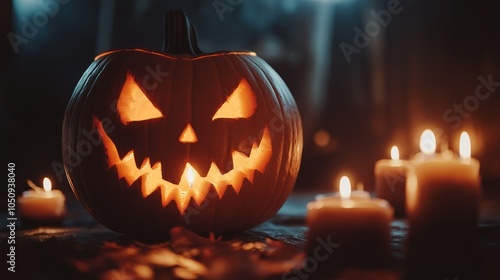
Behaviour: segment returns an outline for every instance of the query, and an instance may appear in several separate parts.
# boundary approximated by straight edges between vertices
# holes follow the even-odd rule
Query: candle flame
[[[390,154],[391,154],[391,159],[395,160],[399,160],[400,154],[399,156],[399,151],[397,146],[392,146]]]
[[[471,158],[471,143],[470,138],[467,132],[465,131],[463,131],[460,136],[459,153],[461,158],[467,159]]]
[[[423,153],[427,155],[435,154],[436,150],[436,139],[434,134],[431,130],[427,129],[422,133],[420,140],[420,148]]]
[[[187,168],[187,178],[190,189],[191,188],[193,187],[195,177],[193,169],[191,165],[189,163],[187,166],[188,170]]]
[[[43,180],[43,187],[46,192],[47,192],[51,191],[52,187],[52,186],[51,182],[49,178],[45,177]]]
[[[340,185],[339,189],[340,195],[342,199],[349,199],[351,195],[351,184],[349,178],[346,176],[342,176],[340,180]]]

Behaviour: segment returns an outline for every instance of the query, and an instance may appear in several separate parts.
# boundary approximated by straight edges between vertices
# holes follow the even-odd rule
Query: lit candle
[[[451,153],[441,154],[421,160],[415,160],[409,172],[407,183],[407,211],[409,227],[408,245],[409,261],[417,270],[439,271],[450,270],[446,273],[455,273],[465,268],[464,264],[470,264],[475,261],[476,231],[480,194],[479,162],[471,157],[471,150],[470,139],[467,133],[463,132],[460,138],[460,157],[456,157]]]
[[[394,208],[396,216],[404,216],[405,210],[405,205],[406,181],[408,169],[408,162],[399,158],[399,151],[396,145],[391,148],[391,159],[383,159],[376,162],[375,167],[375,184],[377,197],[387,200]]]
[[[325,261],[326,265],[372,265],[381,261],[385,261],[390,254],[389,238],[390,224],[393,214],[393,210],[387,201],[380,199],[352,199],[350,183],[348,177],[342,177],[340,184],[340,196],[313,201],[308,204],[307,224],[309,228],[307,239],[307,253],[314,258],[320,250],[329,251],[331,256]],[[337,244],[337,248],[333,249],[331,244]],[[330,248],[325,248],[326,244],[330,244]]]
[[[59,190],[53,190],[52,187],[51,182],[48,178],[44,178],[43,183],[43,189],[36,186],[32,186],[33,190],[26,191],[17,199],[20,215],[24,222],[31,223],[44,224],[61,223],[65,213],[65,195]]]
[[[351,191],[350,195],[351,199],[370,199],[371,197],[370,193],[366,191],[364,191],[364,187],[362,183],[358,183],[357,186],[356,190]],[[315,198],[317,200],[321,200],[333,198],[339,198],[340,196],[340,192],[332,192],[334,193],[320,194],[316,195]],[[340,180],[340,185],[347,184],[348,184],[350,188],[350,181],[347,176],[343,176]]]
[[[414,158],[412,159],[418,161],[427,159],[431,158],[435,156],[437,144],[436,139],[434,133],[429,129],[425,129],[420,138],[420,148],[421,152],[416,154]]]

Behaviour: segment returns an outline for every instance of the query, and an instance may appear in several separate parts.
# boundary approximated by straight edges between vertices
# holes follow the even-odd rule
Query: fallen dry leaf
[[[264,242],[244,242],[240,240],[223,241],[221,236],[215,237],[212,233],[209,238],[202,237],[186,229],[178,227],[171,230],[171,238],[170,242],[152,245],[134,242],[128,245],[122,245],[112,242],[104,242],[96,255],[88,259],[75,258],[71,259],[72,266],[81,273],[101,279],[156,279],[160,278],[185,279],[262,279],[282,274],[298,266],[304,258],[303,253],[291,246],[281,242],[269,239]]]

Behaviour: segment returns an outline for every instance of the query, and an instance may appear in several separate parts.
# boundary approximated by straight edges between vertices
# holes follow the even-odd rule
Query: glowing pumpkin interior
[[[272,144],[269,129],[265,125],[260,142],[254,141],[249,156],[237,150],[231,151],[233,165],[232,169],[222,174],[216,163],[212,162],[207,174],[203,177],[193,168],[189,162],[180,163],[186,166],[178,182],[171,182],[164,179],[162,175],[162,162],[151,163],[149,158],[145,158],[141,165],[137,166],[134,155],[134,150],[130,150],[125,156],[121,157],[115,144],[103,127],[102,122],[94,115],[93,122],[103,141],[107,154],[108,168],[115,166],[117,170],[119,179],[123,178],[130,187],[137,180],[141,179],[141,189],[143,197],[147,197],[160,188],[162,206],[168,205],[171,201],[175,201],[180,213],[184,213],[192,197],[199,206],[203,201],[213,185],[220,199],[222,198],[227,188],[232,187],[238,194],[242,186],[244,179],[248,179],[253,184],[254,174],[256,170],[263,173],[272,155]],[[139,122],[166,117],[148,98],[134,80],[133,76],[128,72],[117,102],[117,109],[121,122],[125,125],[135,122]],[[220,107],[216,111],[212,117],[212,121],[219,119],[246,119],[253,116],[257,108],[257,103],[255,95],[246,79],[242,79],[239,84]],[[179,142],[187,145],[198,142],[195,129],[189,122],[178,138]]]

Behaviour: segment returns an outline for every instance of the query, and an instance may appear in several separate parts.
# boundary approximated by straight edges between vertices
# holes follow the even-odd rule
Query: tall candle
[[[380,199],[350,199],[350,184],[348,178],[343,180],[340,189],[340,197],[313,201],[308,204],[307,224],[309,228],[307,239],[307,251],[309,256],[315,257],[325,244],[335,244],[339,245],[331,252],[329,257],[324,260],[324,266],[335,265],[341,266],[348,265],[370,266],[385,261],[390,254],[389,238],[390,224],[393,214],[393,210],[387,201]]]
[[[461,134],[460,145],[460,158],[449,153],[437,155],[414,161],[407,180],[407,211],[409,227],[408,246],[408,262],[415,271],[409,272],[432,273],[441,273],[432,277],[443,276],[448,273],[466,275],[469,265],[477,260],[476,232],[480,194],[479,162],[471,157],[471,148],[469,135],[465,132]],[[430,274],[422,274],[421,277],[430,277]]]
[[[17,199],[20,215],[24,223],[49,224],[61,223],[65,213],[65,195],[59,190],[53,190],[49,179],[44,177],[43,186],[43,190],[35,189],[23,192],[21,196]]]
[[[399,151],[396,145],[391,148],[391,159],[383,159],[376,162],[375,167],[375,185],[377,197],[387,200],[394,208],[396,216],[404,216],[405,212],[406,188],[406,182],[408,167],[408,162],[399,158]]]

